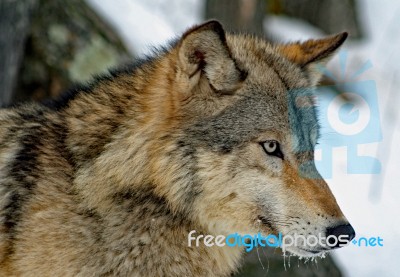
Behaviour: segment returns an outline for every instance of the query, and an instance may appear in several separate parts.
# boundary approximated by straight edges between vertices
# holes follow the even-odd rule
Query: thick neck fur
[[[90,93],[79,93],[76,98],[72,100],[63,112],[67,121],[69,133],[66,140],[67,148],[71,152],[76,171],[74,185],[77,191],[81,194],[91,209],[107,211],[111,208],[106,203],[112,201],[111,196],[117,192],[123,192],[136,186],[141,187],[145,184],[154,183],[149,179],[148,160],[148,150],[154,137],[157,126],[155,126],[155,114],[150,111],[152,107],[149,98],[153,96],[147,89],[150,77],[156,73],[157,62],[151,66],[136,69],[134,73],[121,75],[111,79],[106,79],[94,85]],[[92,193],[95,185],[97,193]]]
[[[204,245],[188,247],[187,237],[189,230],[199,230],[200,228],[181,215],[171,213],[164,199],[157,197],[150,191],[143,191],[127,192],[123,194],[115,194],[115,206],[107,216],[101,218],[102,224],[101,237],[104,243],[104,272],[112,272],[112,275],[121,276],[125,275],[138,276],[227,276],[237,268],[242,251],[238,248],[220,247],[205,247]]]
[[[150,65],[136,70],[134,74],[119,75],[114,79],[102,81],[101,85],[94,86],[92,93],[80,93],[62,112],[67,120],[69,132],[66,139],[67,147],[71,154],[75,167],[74,189],[81,200],[83,207],[87,207],[97,215],[100,235],[106,249],[104,270],[120,274],[136,273],[140,276],[150,275],[155,276],[223,276],[228,275],[237,268],[242,253],[241,249],[223,247],[188,247],[187,235],[192,229],[207,235],[207,228],[198,225],[193,218],[189,207],[182,204],[180,184],[187,181],[177,176],[174,161],[159,153],[169,148],[174,152],[175,142],[171,136],[165,135],[165,131],[172,128],[176,123],[173,119],[169,121],[164,119],[172,114],[179,116],[173,93],[165,95],[166,91],[174,91],[173,82],[175,76],[168,75],[164,70],[172,65],[160,60]],[[158,80],[152,80],[153,76],[158,76]],[[161,96],[158,91],[164,92]]]

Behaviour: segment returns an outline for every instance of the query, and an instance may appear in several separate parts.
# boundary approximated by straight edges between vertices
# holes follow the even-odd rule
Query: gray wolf
[[[218,22],[210,21],[190,29],[171,44],[150,57],[96,79],[90,84],[79,87],[57,100],[44,103],[23,104],[0,111],[0,276],[227,276],[237,269],[244,251],[239,247],[187,247],[187,235],[191,229],[203,234],[262,233],[345,235],[351,240],[355,232],[342,213],[325,181],[320,177],[313,163],[313,151],[318,138],[318,125],[311,91],[320,77],[317,66],[326,62],[347,38],[346,32],[319,40],[273,45],[262,39],[246,35],[226,33]],[[317,245],[311,248],[291,247],[289,251],[300,256],[312,256],[330,249]]]

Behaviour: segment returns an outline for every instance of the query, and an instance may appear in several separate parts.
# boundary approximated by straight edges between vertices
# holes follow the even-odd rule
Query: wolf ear
[[[210,84],[215,90],[223,92],[226,91],[232,91],[238,88],[240,84],[244,79],[245,75],[237,66],[232,56],[227,44],[224,30],[221,24],[217,21],[210,21],[193,28],[184,33],[179,43],[179,59],[180,65],[184,73],[186,73],[192,85],[196,85],[200,81],[201,73],[204,73]]]
[[[292,43],[284,45],[279,45],[277,48],[278,51],[289,60],[299,65],[310,73],[310,78],[315,85],[318,82],[322,75],[322,72],[319,67],[325,66],[332,56],[344,42],[348,36],[348,32],[345,32],[321,39],[314,40],[310,40],[303,42]]]

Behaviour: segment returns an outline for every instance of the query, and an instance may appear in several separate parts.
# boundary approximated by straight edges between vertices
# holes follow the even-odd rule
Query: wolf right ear
[[[220,92],[236,90],[245,78],[244,72],[239,69],[232,57],[226,41],[225,32],[221,24],[217,21],[210,21],[193,28],[184,33],[179,43],[179,60],[181,68],[185,72],[192,83],[198,82],[202,73],[204,73],[210,84],[215,90]]]
[[[277,50],[285,57],[292,62],[298,65],[310,73],[311,80],[315,85],[318,81],[322,75],[321,69],[320,71],[317,66],[325,65],[344,42],[348,36],[348,32],[343,32],[338,34],[324,38],[315,40],[310,40],[303,42],[299,42],[286,44],[282,45],[278,45]]]

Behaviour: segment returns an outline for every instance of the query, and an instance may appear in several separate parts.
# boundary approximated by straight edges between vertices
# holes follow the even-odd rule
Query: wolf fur
[[[256,233],[325,233],[326,228],[347,223],[326,183],[320,177],[313,163],[313,152],[318,136],[318,126],[312,96],[312,89],[319,79],[318,64],[327,62],[328,58],[347,39],[345,33],[323,39],[297,43],[272,45],[264,40],[248,35],[226,34],[219,22],[211,21],[188,30],[180,38],[153,56],[99,78],[89,85],[72,90],[61,99],[41,104],[35,103],[23,104],[0,111],[0,276],[227,276],[238,268],[243,251],[241,247],[187,247],[187,236],[191,229],[203,234]],[[260,143],[273,140],[279,142],[283,158],[266,153]],[[301,256],[312,255],[327,249],[305,249],[290,248],[291,252]],[[315,177],[310,178],[299,173],[300,165],[310,161],[304,172]]]

